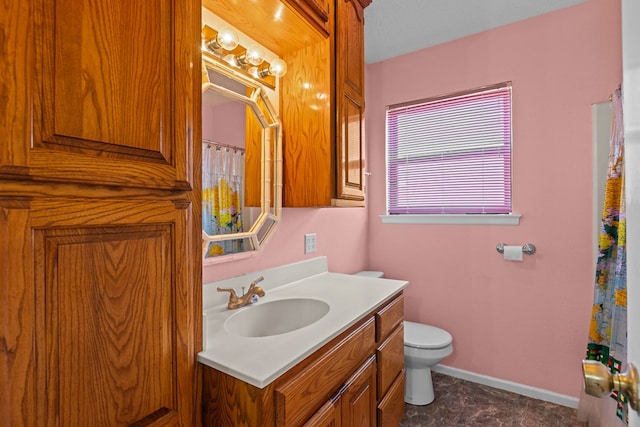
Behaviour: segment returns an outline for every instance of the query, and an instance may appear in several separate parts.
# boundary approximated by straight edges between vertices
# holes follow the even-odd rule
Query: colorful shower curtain
[[[627,318],[626,291],[626,223],[624,190],[624,143],[622,101],[622,92],[619,88],[612,97],[613,119],[611,130],[608,172],[599,240],[599,251],[596,269],[594,298],[587,350],[587,359],[598,360],[607,366],[613,374],[626,369]],[[616,400],[616,416],[628,424],[627,402],[624,395],[615,392],[610,396]]]
[[[204,232],[210,236],[243,232],[242,215],[244,180],[244,150],[236,148],[223,146],[208,142],[203,142],[202,151],[203,170],[202,183],[202,224]],[[223,255],[242,251],[242,239],[219,242],[211,242],[204,256],[209,257]]]

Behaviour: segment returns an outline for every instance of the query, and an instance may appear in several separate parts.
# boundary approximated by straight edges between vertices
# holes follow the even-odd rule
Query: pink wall
[[[367,217],[365,208],[285,208],[279,227],[264,248],[249,258],[210,265],[203,268],[203,283],[206,283],[259,270],[321,256],[327,256],[330,271],[350,274],[365,269],[367,265]],[[305,233],[317,233],[317,251],[312,254],[304,254],[304,237]]]
[[[245,119],[246,105],[236,102],[229,102],[221,105],[213,106],[203,105],[202,120],[202,137],[207,140],[240,148],[245,148]]]
[[[384,270],[389,277],[408,279],[412,284],[406,289],[406,318],[443,327],[453,334],[454,354],[444,361],[444,365],[577,397],[582,386],[580,361],[585,351],[593,292],[592,237],[591,104],[606,101],[621,81],[620,3],[612,0],[593,0],[573,7],[367,66],[367,132],[368,158],[373,172],[369,185],[369,268]],[[513,82],[514,211],[523,215],[519,226],[405,225],[382,224],[377,216],[385,213],[384,143],[385,105],[468,89],[504,81]],[[535,243],[539,252],[520,263],[505,262],[494,248],[498,242],[513,244]]]

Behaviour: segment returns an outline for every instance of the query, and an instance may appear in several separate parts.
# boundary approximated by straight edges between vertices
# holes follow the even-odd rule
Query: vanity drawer
[[[324,403],[329,400],[331,396],[353,373],[365,360],[373,354],[375,347],[375,330],[374,319],[372,318],[346,337],[315,361],[306,369],[291,379],[275,388],[276,408],[276,426],[292,426],[299,425],[313,414]]]
[[[396,299],[392,301],[386,306],[376,313],[375,317],[376,321],[376,342],[380,342],[385,339],[392,330],[396,328],[396,326],[402,322],[404,317],[404,299],[401,293]]]
[[[405,373],[403,369],[391,386],[387,394],[379,404],[377,410],[377,427],[397,427],[400,423],[404,415],[405,405],[404,399],[405,387]]]
[[[393,382],[404,367],[404,329],[402,323],[377,349],[378,373],[378,378],[377,387],[379,400],[383,397]]]

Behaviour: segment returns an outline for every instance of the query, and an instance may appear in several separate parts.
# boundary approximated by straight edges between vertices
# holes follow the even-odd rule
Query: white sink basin
[[[224,326],[227,332],[244,337],[264,337],[278,335],[297,330],[310,325],[324,317],[329,312],[330,306],[325,302],[317,299],[297,298],[292,298],[263,303],[259,302],[236,313],[227,319]]]

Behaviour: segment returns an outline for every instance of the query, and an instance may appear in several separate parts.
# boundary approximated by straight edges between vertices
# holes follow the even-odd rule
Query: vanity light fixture
[[[238,35],[232,27],[223,27],[218,31],[204,24],[202,31],[202,45],[203,59],[206,61],[212,59],[223,62],[240,72],[257,80],[271,88],[275,88],[276,82],[276,78],[285,75],[287,69],[287,65],[282,59],[276,58],[270,63],[265,59],[265,52],[264,48],[256,43],[253,43],[246,47],[238,43]]]

